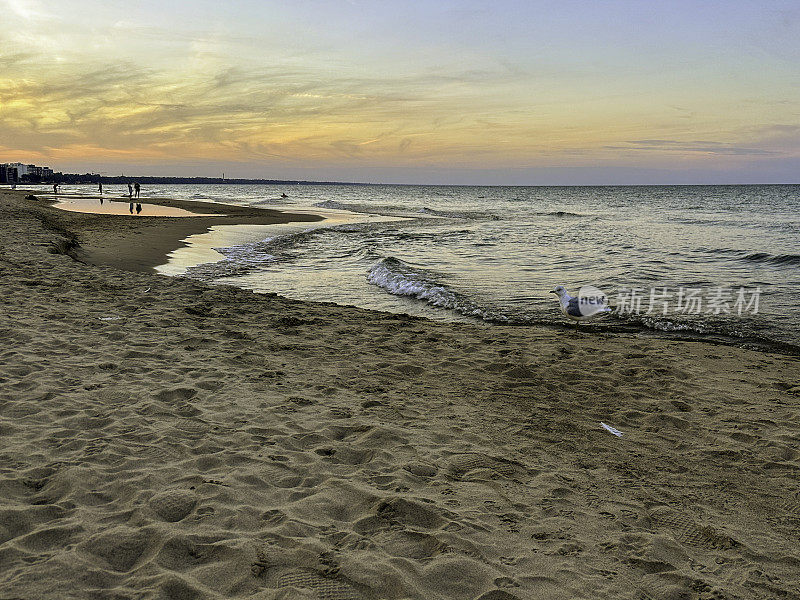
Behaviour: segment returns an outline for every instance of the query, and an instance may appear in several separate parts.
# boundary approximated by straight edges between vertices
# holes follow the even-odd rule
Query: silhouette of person
[[[54,195],[57,195],[58,193],[58,185],[57,183],[53,185]]]
[[[131,202],[129,205],[129,209],[131,214],[133,214],[134,210],[134,203]]]
[[[136,206],[136,213],[139,214],[142,210],[142,205],[139,203],[137,203]]]
[[[140,197],[140,185],[137,181],[134,185],[135,193],[135,197],[138,198]]]
[[[129,198],[131,198],[133,195],[133,189],[131,183],[128,183]]]
[[[102,196],[103,190],[103,186],[102,182],[98,182],[99,190],[99,192]]]

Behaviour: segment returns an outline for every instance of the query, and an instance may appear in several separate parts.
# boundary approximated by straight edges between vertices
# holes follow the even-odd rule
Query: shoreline
[[[798,595],[800,504],[796,482],[800,461],[798,358],[731,347],[620,334],[445,323],[330,304],[308,303],[226,286],[76,262],[68,227],[42,206],[0,190],[0,383],[0,554],[0,584],[8,596],[60,600],[68,589],[73,597],[253,598],[330,597],[353,600],[498,600],[620,598],[737,598],[759,600]],[[78,230],[103,234],[97,219]],[[602,422],[623,433],[620,438],[601,427]]]
[[[268,225],[293,222],[315,222],[323,220],[322,216],[207,202],[178,200],[167,198],[139,198],[139,203],[178,208],[195,213],[199,216],[183,217],[108,215],[67,211],[53,207],[58,199],[47,194],[48,200],[27,201],[41,203],[40,217],[55,229],[60,229],[73,238],[76,244],[69,251],[72,257],[86,264],[111,266],[122,270],[150,272],[167,261],[169,253],[188,244],[183,240],[192,235],[203,233],[218,225]],[[130,203],[128,199],[103,197],[108,201]],[[11,191],[4,192],[17,194],[22,198],[28,193],[19,190]],[[215,216],[204,216],[196,211],[204,211],[223,215]],[[100,197],[88,195],[79,197],[90,199]]]
[[[66,252],[75,259],[88,264],[105,265],[129,271],[155,272],[155,267],[165,264],[171,252],[187,245],[185,241],[189,236],[206,232],[216,225],[237,225],[241,224],[266,225],[294,222],[316,222],[324,220],[324,216],[192,200],[180,200],[158,197],[140,199],[142,203],[182,209],[191,212],[204,211],[220,213],[220,207],[224,207],[225,216],[170,217],[155,217],[78,213],[53,208],[59,224],[55,226],[68,232],[77,242]],[[715,332],[661,330],[641,325],[605,321],[592,324],[595,333],[643,335],[659,339],[693,342],[735,347],[796,357],[800,356],[800,345],[764,337],[741,337]],[[510,323],[511,327],[547,327],[557,331],[572,330],[571,324],[560,326],[533,322],[524,324]],[[100,199],[100,195],[62,194],[64,198]],[[103,196],[104,200],[126,204],[131,201],[125,196],[113,197]],[[43,202],[52,207],[58,200],[47,192]],[[24,196],[27,190],[0,190]],[[64,218],[62,212],[77,216]],[[491,322],[490,326],[495,327],[504,323]],[[52,220],[51,214],[45,218]]]

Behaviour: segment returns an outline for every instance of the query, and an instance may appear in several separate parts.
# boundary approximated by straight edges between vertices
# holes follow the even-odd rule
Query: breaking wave
[[[443,284],[437,282],[433,273],[412,266],[394,257],[389,257],[383,259],[371,267],[367,275],[367,282],[382,288],[394,295],[411,297],[425,302],[433,306],[455,311],[463,315],[476,318],[490,322],[508,322],[506,317],[478,304],[464,295],[454,291]]]

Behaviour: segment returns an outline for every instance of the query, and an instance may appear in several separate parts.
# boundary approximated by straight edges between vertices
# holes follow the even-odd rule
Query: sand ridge
[[[728,347],[578,331],[446,324],[331,305],[309,304],[232,288],[78,263],[61,253],[69,237],[43,220],[17,195],[0,195],[0,274],[2,281],[0,337],[0,598],[511,599],[544,598],[763,599],[800,596],[798,466],[798,359]],[[602,420],[625,434],[619,439],[599,427]]]

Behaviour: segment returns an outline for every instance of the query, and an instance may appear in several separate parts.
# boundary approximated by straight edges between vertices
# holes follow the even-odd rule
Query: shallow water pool
[[[97,214],[137,216],[180,217],[213,216],[221,216],[214,214],[204,214],[192,212],[179,208],[152,204],[92,198],[64,197],[59,200],[53,207],[73,212]]]

